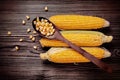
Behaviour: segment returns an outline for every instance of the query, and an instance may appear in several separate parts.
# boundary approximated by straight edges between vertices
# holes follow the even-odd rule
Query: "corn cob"
[[[94,31],[61,31],[62,35],[67,39],[78,46],[98,46],[102,45],[102,44],[107,42],[111,42],[113,37],[111,36],[107,36],[100,32]],[[65,43],[61,41],[57,40],[51,40],[43,38],[39,40],[41,41],[40,42],[43,48],[44,47],[58,47],[61,46],[59,47],[66,46],[66,47],[69,46]]]
[[[72,29],[96,29],[106,27],[108,27],[110,24],[107,20],[103,19],[104,18],[90,16],[76,15],[54,15],[56,16],[52,16],[48,19],[55,24],[59,29],[65,29],[63,30]]]
[[[42,53],[40,54],[40,58],[44,60],[47,59],[52,62],[57,63],[73,63],[86,62],[90,62],[90,61],[77,52],[70,48],[51,48],[51,49],[46,52],[47,53]],[[111,53],[109,51],[104,48],[94,47],[82,47],[82,49],[86,50],[88,52],[99,59],[109,57],[111,56]]]

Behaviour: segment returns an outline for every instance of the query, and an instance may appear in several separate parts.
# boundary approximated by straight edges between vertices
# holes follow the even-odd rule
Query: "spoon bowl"
[[[53,27],[55,29],[55,31],[53,35],[50,35],[50,36],[45,36],[45,35],[41,34],[41,32],[39,30],[36,30],[36,25],[34,24],[34,21],[36,21],[37,20],[37,17],[33,19],[33,21],[32,21],[32,25],[34,29],[41,36],[49,39],[55,39],[58,34],[60,35],[59,33],[57,33],[60,30],[58,28],[55,27],[55,25],[49,20],[47,18],[44,17],[38,17],[40,21],[43,19],[47,20],[47,22],[52,23]],[[56,34],[57,33],[57,34]],[[56,35],[56,36],[55,36]]]

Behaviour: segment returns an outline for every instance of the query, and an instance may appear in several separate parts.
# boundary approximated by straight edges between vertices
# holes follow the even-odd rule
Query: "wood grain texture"
[[[120,80],[120,45],[119,47],[120,41],[120,5],[120,1],[110,0],[11,0],[0,0],[0,80]],[[42,49],[38,41],[40,38],[37,34],[33,35],[36,36],[36,40],[37,41],[33,42],[29,39],[29,35],[33,33],[26,33],[27,28],[31,28],[32,32],[33,30],[31,23],[32,19],[37,16],[42,16],[48,18],[53,15],[57,15],[55,14],[73,14],[90,15],[102,17],[106,19],[111,22],[110,28],[97,30],[109,35],[113,35],[114,37],[113,41],[111,43],[102,45],[112,52],[112,56],[110,58],[104,59],[102,60],[105,62],[109,64],[113,67],[113,72],[112,74],[108,74],[101,70],[93,64],[91,63],[81,63],[77,65],[71,64],[59,64],[51,63],[46,61],[44,62],[40,59],[38,54],[34,54],[30,51],[33,51],[39,53],[44,52],[48,49]],[[31,19],[27,22],[27,24],[23,26],[21,23],[24,18],[26,20],[24,16],[29,15]],[[33,50],[33,45],[38,45],[39,47],[38,51]],[[17,44],[20,48],[21,49],[19,51],[15,51],[14,48]],[[44,9],[45,6],[48,6],[48,12],[45,12]],[[8,36],[7,33],[9,31],[13,32],[11,36]],[[20,42],[19,41],[20,37],[21,38],[22,38],[26,41]]]

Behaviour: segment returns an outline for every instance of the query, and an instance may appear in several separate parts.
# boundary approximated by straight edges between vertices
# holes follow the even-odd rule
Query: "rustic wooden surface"
[[[0,0],[0,80],[120,80],[120,28],[120,2],[116,0],[111,1],[111,0],[106,1],[104,0],[62,0],[64,1],[58,0],[40,0],[42,1],[36,0]],[[71,64],[56,64],[48,62],[43,62],[43,61],[39,59],[39,55],[38,54],[34,54],[30,51],[34,51],[33,47],[33,45],[37,45],[39,46],[39,52],[43,52],[46,50],[43,50],[37,40],[41,37],[37,37],[37,39],[35,42],[31,42],[28,38],[31,33],[26,33],[26,29],[29,28],[33,29],[31,25],[31,22],[33,18],[37,16],[41,16],[49,18],[51,16],[57,14],[75,14],[90,15],[102,17],[110,21],[112,23],[111,24],[110,28],[99,30],[106,34],[115,36],[114,37],[114,39],[111,43],[102,45],[112,52],[112,56],[109,58],[102,60],[105,62],[109,64],[113,67],[113,73],[109,74],[101,70],[93,64],[91,63],[82,63],[77,65]],[[26,14],[27,16],[28,14],[31,18],[27,23],[24,27],[21,23],[23,19],[25,19]],[[15,45],[19,45],[20,49],[19,51],[14,51],[14,49]],[[45,12],[44,9],[45,6],[48,6],[49,10],[48,12]],[[7,35],[7,31],[11,31],[13,35],[9,36]],[[23,42],[19,42],[20,37],[25,39],[25,41]]]

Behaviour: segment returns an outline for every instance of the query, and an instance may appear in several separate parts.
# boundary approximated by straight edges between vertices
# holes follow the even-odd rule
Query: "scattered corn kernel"
[[[27,15],[26,17],[28,21],[30,19],[31,18]]]
[[[32,39],[33,37],[33,35],[30,35],[29,38]]]
[[[24,39],[20,38],[19,41],[22,42],[23,40]]]
[[[28,33],[32,31],[31,30],[29,27],[27,30]]]
[[[12,33],[9,31],[6,33],[10,36]]]
[[[31,40],[34,42],[35,41],[35,37],[34,36]]]
[[[36,34],[36,31],[33,31],[33,34]]]
[[[23,20],[22,23],[24,26],[26,24],[25,20]]]
[[[44,9],[46,12],[48,11],[48,7],[46,5]]]
[[[15,50],[18,51],[19,49],[19,47],[17,46],[15,46]]]
[[[36,51],[38,47],[37,46],[33,46],[33,47]]]

